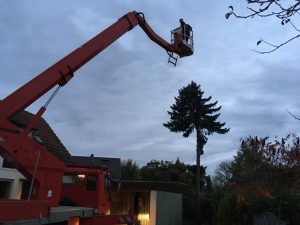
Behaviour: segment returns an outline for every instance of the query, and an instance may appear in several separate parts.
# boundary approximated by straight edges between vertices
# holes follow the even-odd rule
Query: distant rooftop
[[[103,166],[107,167],[112,179],[115,180],[120,180],[121,178],[121,162],[120,158],[115,158],[97,157],[96,157],[92,155],[90,156],[72,156],[72,160],[74,161],[76,165],[85,166]]]

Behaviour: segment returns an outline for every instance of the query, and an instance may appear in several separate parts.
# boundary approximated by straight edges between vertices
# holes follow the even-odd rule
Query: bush
[[[223,197],[219,202],[217,212],[217,225],[231,225],[230,216],[230,211],[229,200],[225,197]]]

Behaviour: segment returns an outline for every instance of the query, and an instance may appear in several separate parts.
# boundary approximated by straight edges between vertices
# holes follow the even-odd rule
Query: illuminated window
[[[81,174],[75,174],[77,175],[71,174],[73,175],[64,175],[63,178],[63,184],[79,185],[84,185],[84,183],[85,175]]]

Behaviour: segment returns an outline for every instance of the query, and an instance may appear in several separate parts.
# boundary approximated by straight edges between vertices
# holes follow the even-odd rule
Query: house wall
[[[150,196],[150,225],[182,225],[182,194],[174,193],[159,191],[151,191]]]
[[[10,189],[7,197],[10,199],[20,199],[21,197],[22,191],[22,187],[23,181],[22,183],[21,179],[25,179],[25,177],[15,169],[7,168],[3,168],[3,159],[4,158],[0,157],[0,181],[8,181],[10,184]]]

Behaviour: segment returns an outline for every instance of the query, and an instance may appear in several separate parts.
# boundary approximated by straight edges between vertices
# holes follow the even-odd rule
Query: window
[[[70,175],[64,175],[63,178],[63,184],[67,184],[80,185],[84,185],[84,183],[85,175],[81,174],[74,174]]]
[[[89,175],[87,176],[87,180],[86,187],[87,191],[94,191],[96,190],[97,182],[97,176],[95,175]]]
[[[5,199],[9,198],[9,195],[11,186],[11,182],[9,181],[4,181],[0,180],[0,199]]]
[[[5,168],[9,168],[14,169],[15,167],[5,159],[4,158],[2,167]]]
[[[105,176],[104,179],[104,189],[106,192],[110,192],[110,177],[109,176]]]

